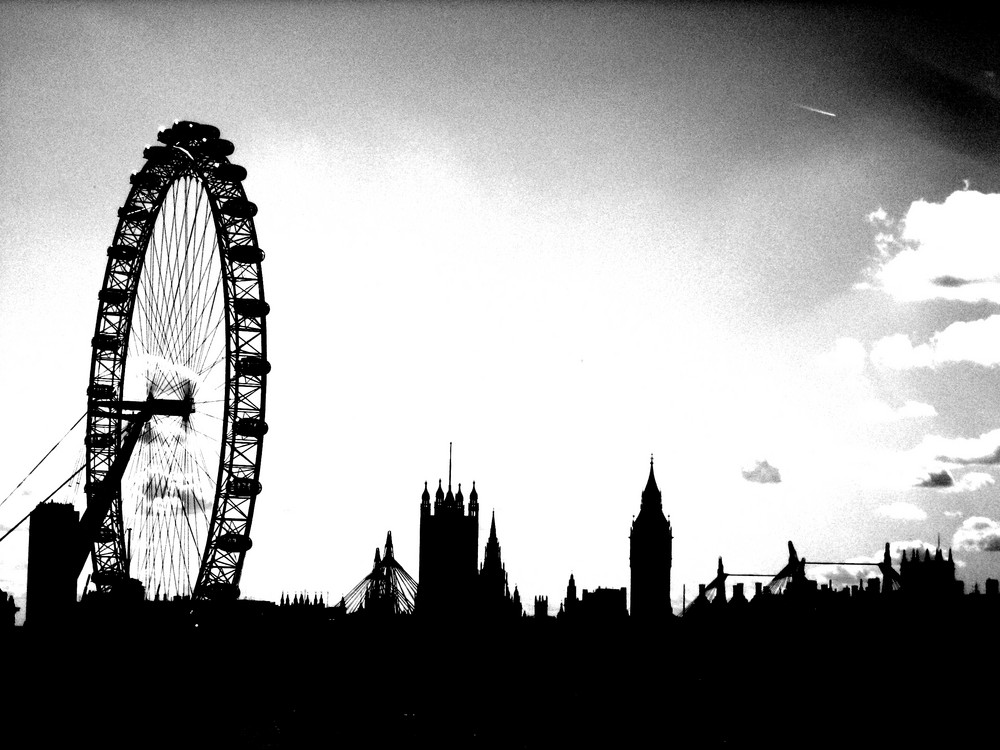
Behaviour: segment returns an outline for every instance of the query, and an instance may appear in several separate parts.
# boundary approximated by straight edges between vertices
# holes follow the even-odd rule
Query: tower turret
[[[430,505],[430,496],[427,485],[426,480],[423,492],[421,496],[421,516],[430,515],[431,506]]]

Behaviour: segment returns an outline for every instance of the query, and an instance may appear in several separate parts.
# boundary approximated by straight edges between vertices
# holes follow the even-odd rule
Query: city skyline
[[[883,545],[954,548],[959,576],[971,583],[1000,575],[998,379],[995,328],[1000,170],[988,138],[998,95],[990,52],[964,30],[856,9],[750,7],[399,5],[178,5],[159,7],[2,5],[0,119],[6,141],[0,167],[0,348],[21,358],[0,372],[0,388],[10,395],[0,489],[5,495],[86,408],[86,378],[105,251],[145,145],[176,118],[210,122],[234,143],[264,250],[272,365],[259,499],[241,586],[246,596],[277,601],[282,591],[322,592],[335,601],[362,577],[388,530],[403,568],[417,570],[420,493],[447,475],[447,444],[454,441],[454,484],[478,490],[483,517],[494,512],[511,588],[559,601],[571,572],[580,588],[628,586],[628,537],[653,455],[674,538],[672,602],[712,579],[720,554],[730,570],[779,571],[788,539],[809,559],[881,561]],[[54,468],[0,507],[2,533],[72,471],[83,435]],[[0,589],[23,595],[26,530],[0,544]]]

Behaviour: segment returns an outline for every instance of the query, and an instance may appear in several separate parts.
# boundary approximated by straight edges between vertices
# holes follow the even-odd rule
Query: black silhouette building
[[[580,602],[577,596],[577,589],[574,575],[571,573],[568,583],[566,596],[561,610],[566,618],[572,618],[578,615]]]
[[[911,550],[909,560],[905,551],[901,554],[899,574],[901,589],[911,598],[938,598],[963,594],[964,585],[962,581],[956,579],[954,558],[950,549],[946,559],[939,545],[933,558],[929,550],[925,550],[922,558],[918,550]]]
[[[627,619],[628,615],[626,588],[611,588],[599,587],[593,590],[584,589],[579,606],[583,617],[589,621],[608,622]]]
[[[70,504],[42,503],[31,512],[29,539],[26,603],[26,625],[34,627],[47,627],[60,625],[70,616],[76,603],[77,569],[74,564],[74,554],[79,546],[79,512]]]
[[[501,557],[501,549],[496,532],[495,513],[491,517],[490,534],[485,547],[483,561],[479,571],[479,613],[482,618],[493,621],[521,616],[520,606],[515,603],[509,587],[508,576]]]
[[[478,541],[478,494],[474,483],[470,495],[467,515],[460,483],[456,494],[451,491],[451,463],[449,459],[449,482],[446,494],[440,480],[432,510],[427,483],[421,497],[420,524],[419,576],[415,613],[421,616],[454,618],[473,614],[477,605]]]
[[[670,590],[670,574],[672,559],[672,532],[670,522],[664,515],[662,508],[662,495],[656,484],[651,457],[648,481],[642,493],[640,511],[633,521],[630,538],[631,598],[631,615],[642,620],[654,620],[671,615]]]
[[[14,629],[16,614],[21,608],[17,607],[13,596],[8,594],[4,591],[0,589],[0,632]]]
[[[536,596],[534,603],[534,618],[548,618],[548,596]]]

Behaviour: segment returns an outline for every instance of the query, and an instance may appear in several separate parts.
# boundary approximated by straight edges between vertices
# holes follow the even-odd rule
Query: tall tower
[[[672,531],[670,522],[664,515],[662,508],[662,495],[656,484],[651,456],[649,477],[645,488],[642,493],[640,511],[633,521],[630,534],[631,602],[631,616],[645,620],[654,620],[672,615],[670,596],[670,572],[672,560]]]
[[[501,550],[496,532],[495,512],[491,519],[490,534],[484,552],[484,559],[479,572],[480,586],[485,607],[490,605],[486,602],[491,603],[504,600],[507,592],[507,574],[501,558]]]
[[[474,486],[469,498],[469,508],[466,516],[464,497],[459,483],[457,494],[453,494],[451,484],[451,444],[449,450],[449,478],[447,494],[439,481],[432,513],[429,493],[426,482],[421,501],[419,579],[415,612],[423,616],[454,617],[469,615],[475,604],[477,591],[478,533],[478,494]]]

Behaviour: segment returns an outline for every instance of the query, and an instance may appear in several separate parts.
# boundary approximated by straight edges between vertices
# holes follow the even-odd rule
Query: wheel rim
[[[259,249],[253,219],[257,208],[247,200],[242,184],[246,171],[225,159],[234,147],[213,128],[195,123],[177,123],[158,136],[165,145],[146,149],[146,166],[131,178],[132,188],[120,215],[100,295],[88,394],[87,459],[87,498],[99,490],[112,492],[112,503],[92,544],[93,583],[100,592],[114,592],[134,575],[151,597],[237,598],[257,494],[263,438],[266,379],[270,366],[266,357],[266,314]],[[144,426],[123,478],[115,484],[113,466],[122,454],[122,432],[129,416],[120,407],[122,401],[140,402],[147,398],[193,400],[195,412],[185,417],[153,415]]]

